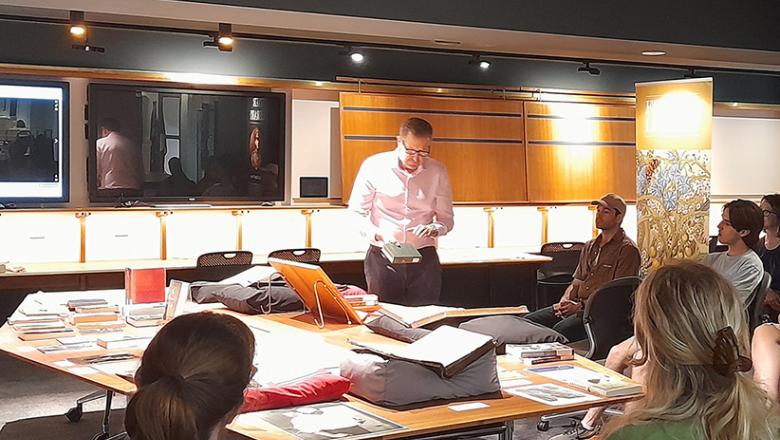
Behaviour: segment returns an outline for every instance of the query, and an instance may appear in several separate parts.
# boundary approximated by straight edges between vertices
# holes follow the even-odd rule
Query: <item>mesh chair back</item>
[[[197,259],[196,265],[198,268],[207,267],[224,266],[247,265],[252,264],[253,254],[249,251],[225,251],[221,252],[212,252],[200,255]]]
[[[610,349],[614,346],[633,335],[633,303],[634,293],[641,281],[640,277],[632,276],[616,279],[609,282],[594,292],[587,301],[584,312],[583,320],[590,344],[590,349],[586,355],[589,359],[596,360],[605,359]]]
[[[212,252],[200,255],[197,259],[196,264],[196,274],[199,281],[220,281],[250,268],[252,265],[253,254],[249,251],[223,251],[221,252]]]
[[[311,263],[315,264],[319,262],[321,254],[321,250],[316,248],[301,248],[299,249],[291,249],[275,250],[268,254],[268,258],[276,258],[305,263]]]
[[[752,299],[747,309],[751,335],[755,328],[762,324],[764,320],[762,316],[764,309],[763,304],[768,291],[768,289],[772,279],[770,274],[765,271],[761,281],[751,295]]]
[[[576,269],[579,260],[579,256],[585,244],[581,242],[551,242],[542,245],[540,253],[545,256],[551,257],[554,260],[540,267],[539,272],[541,276],[540,279],[543,279],[558,275],[572,275]]]

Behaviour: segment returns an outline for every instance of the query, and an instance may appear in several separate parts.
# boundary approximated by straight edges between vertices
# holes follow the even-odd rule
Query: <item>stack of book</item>
[[[164,324],[165,303],[151,303],[149,304],[143,304],[128,306],[125,307],[127,323],[134,327],[152,327]]]
[[[104,305],[96,305],[76,306],[73,313],[69,316],[68,320],[70,324],[76,326],[82,333],[89,332],[101,332],[124,328],[126,324],[122,318],[118,306],[114,305],[102,304]]]
[[[60,320],[49,322],[27,323],[23,323],[18,320],[9,320],[9,323],[14,322],[11,327],[19,339],[26,341],[32,341],[48,339],[53,339],[61,337],[72,336],[74,332],[72,328],[67,327],[64,322]]]
[[[519,358],[522,363],[526,365],[534,365],[551,362],[574,360],[574,351],[572,348],[557,342],[549,343],[527,344],[518,345],[508,344],[506,348],[507,354]]]

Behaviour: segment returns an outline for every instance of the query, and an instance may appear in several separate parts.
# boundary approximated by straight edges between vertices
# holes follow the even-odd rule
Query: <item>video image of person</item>
[[[59,173],[59,104],[58,100],[38,99],[8,98],[0,97],[0,181],[7,182],[58,182],[60,178]]]

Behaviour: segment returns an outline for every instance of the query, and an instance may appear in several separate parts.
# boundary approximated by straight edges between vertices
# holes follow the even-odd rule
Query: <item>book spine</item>
[[[564,361],[574,360],[574,355],[563,355],[561,356],[554,356],[531,358],[523,358],[522,360],[524,365],[536,365],[546,363]]]
[[[570,356],[574,354],[573,350],[569,349],[562,349],[558,350],[550,350],[534,352],[524,352],[520,353],[520,358],[536,358],[556,356]]]

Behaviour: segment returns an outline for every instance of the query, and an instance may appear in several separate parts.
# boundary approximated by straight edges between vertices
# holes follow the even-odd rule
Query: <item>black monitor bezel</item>
[[[90,83],[87,88],[88,159],[87,168],[87,185],[90,203],[120,203],[133,201],[153,203],[179,204],[202,203],[221,205],[263,203],[269,202],[284,201],[286,196],[286,184],[287,116],[287,97],[284,92],[258,91],[244,91],[213,89],[192,89],[177,87],[155,86],[140,84],[122,84]],[[271,98],[278,100],[281,115],[278,128],[283,149],[279,159],[279,179],[278,184],[281,192],[277,196],[257,197],[248,196],[244,197],[157,196],[150,196],[130,197],[126,199],[120,199],[115,196],[101,196],[98,192],[96,178],[96,146],[99,115],[95,114],[95,107],[89,105],[91,94],[95,91],[114,90],[159,93],[172,93]]]
[[[0,85],[7,85],[33,87],[54,87],[62,89],[62,99],[60,111],[62,115],[62,131],[60,134],[60,147],[62,166],[62,172],[60,176],[60,181],[62,192],[60,197],[14,197],[4,198],[0,197],[0,203],[5,204],[33,205],[49,203],[67,203],[70,199],[70,83],[62,81],[57,81],[26,79],[8,78],[0,77]]]

